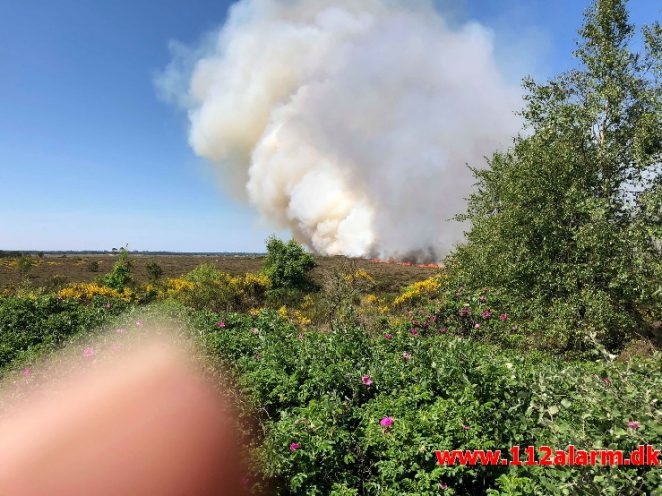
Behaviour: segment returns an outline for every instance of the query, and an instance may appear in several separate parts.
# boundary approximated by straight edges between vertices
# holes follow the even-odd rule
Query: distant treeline
[[[44,251],[30,250],[18,251],[0,250],[0,258],[17,258],[23,256],[30,256],[35,255],[39,256],[50,255],[113,255],[118,254],[119,250],[79,250],[57,251]],[[159,251],[135,251],[131,250],[132,255],[172,256],[264,256],[266,253],[252,252],[181,252]]]

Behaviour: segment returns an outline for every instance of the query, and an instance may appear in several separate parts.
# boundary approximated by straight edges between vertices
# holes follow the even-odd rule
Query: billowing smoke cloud
[[[160,85],[186,107],[190,120],[190,143],[197,154],[210,160],[241,184],[249,202],[277,226],[289,228],[297,239],[319,253],[437,260],[462,238],[463,225],[449,219],[463,210],[473,179],[466,165],[480,166],[493,150],[507,144],[519,126],[513,111],[519,106],[519,89],[506,83],[495,62],[491,32],[475,22],[452,30],[429,1],[396,0],[241,0],[231,8],[226,24],[200,48],[175,58],[160,79]]]

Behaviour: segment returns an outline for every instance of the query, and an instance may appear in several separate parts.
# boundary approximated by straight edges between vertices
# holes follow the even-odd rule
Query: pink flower
[[[640,428],[640,423],[636,421],[629,420],[627,423],[630,428],[635,430]]]
[[[418,335],[418,330],[416,328],[412,328],[410,332],[414,336]]]
[[[111,304],[109,303],[107,303],[102,306],[107,309],[111,308]]]
[[[475,329],[478,329],[482,326],[478,323],[476,323],[474,326]]]
[[[486,287],[482,289],[483,293],[485,293],[489,292],[489,288]]]
[[[297,450],[301,447],[301,444],[299,443],[294,442],[289,445],[289,448],[292,453],[293,452]]]
[[[612,382],[610,378],[609,377],[605,377],[601,380],[603,381],[605,385],[610,386],[612,385]]]
[[[445,491],[449,489],[449,488],[448,484],[444,482],[440,482],[439,484],[439,488],[443,491]]]
[[[373,382],[370,376],[368,375],[363,375],[361,379],[363,385],[369,386],[372,385]]]
[[[489,318],[491,315],[491,311],[487,310],[486,310],[482,312],[482,317],[485,319]]]
[[[94,357],[96,353],[92,347],[86,347],[83,351],[83,355],[85,358],[89,358]]]
[[[304,335],[303,333],[299,333],[297,337],[298,340],[302,340],[304,339]]]
[[[410,352],[405,351],[402,355],[403,359],[406,361],[410,360],[412,356]]]
[[[392,340],[394,336],[390,333],[386,333],[384,336],[384,338],[388,340]]]
[[[459,314],[465,316],[469,314],[470,312],[470,307],[467,305],[465,305],[459,312]]]
[[[437,317],[438,316],[434,315],[430,317],[430,319],[432,322],[436,322],[437,318]]]
[[[391,427],[394,423],[394,419],[390,417],[385,417],[380,420],[380,425],[383,427],[387,428]]]
[[[448,331],[447,327],[444,326],[439,329],[440,334],[441,332],[442,334],[447,332]]]
[[[251,328],[250,331],[252,334],[257,335],[259,334],[259,330],[256,328]]]
[[[27,367],[22,370],[22,375],[25,377],[30,377],[32,373],[31,368]]]
[[[466,432],[466,430],[470,430],[472,428],[468,425],[463,425],[463,428]]]
[[[479,302],[483,303],[483,302],[487,301],[486,300],[485,296],[480,296],[479,298]]]
[[[509,316],[505,313],[504,313],[500,315],[500,320],[502,321],[506,321],[508,317]]]
[[[220,321],[216,323],[216,326],[220,328],[224,328],[226,325],[224,321]]]
[[[142,327],[143,325],[143,321],[141,320],[137,320],[135,323],[136,326],[138,327]]]

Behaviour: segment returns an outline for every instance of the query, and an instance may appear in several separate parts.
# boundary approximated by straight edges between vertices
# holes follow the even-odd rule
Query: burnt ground
[[[42,257],[32,256],[33,265],[25,276],[20,273],[10,258],[0,258],[0,289],[17,286],[26,276],[33,286],[51,287],[67,283],[92,281],[100,275],[109,271],[116,260],[118,255],[108,254],[92,254],[70,255],[47,254]],[[147,282],[148,278],[145,265],[151,262],[159,263],[164,272],[164,277],[179,277],[189,272],[200,264],[210,264],[232,276],[261,270],[265,256],[257,255],[165,255],[129,254],[134,264],[134,278],[139,283]],[[315,257],[318,265],[312,272],[312,279],[321,284],[326,274],[336,270],[351,271],[362,269],[368,272],[377,282],[375,291],[381,293],[392,293],[409,284],[432,276],[437,270],[433,268],[373,262],[365,259],[350,259],[339,257]],[[98,262],[98,272],[93,272],[90,267],[90,262]]]

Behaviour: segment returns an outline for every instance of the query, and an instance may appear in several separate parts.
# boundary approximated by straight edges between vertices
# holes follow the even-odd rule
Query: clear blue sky
[[[158,99],[153,82],[155,74],[169,62],[168,40],[192,44],[223,22],[230,1],[213,0],[0,0],[0,249],[108,249],[129,243],[130,249],[192,251],[259,251],[273,228],[262,225],[251,209],[226,196],[211,168],[192,153],[187,143],[185,117]],[[571,53],[586,2],[578,0],[463,0],[448,0],[439,4],[456,23],[474,19],[496,30],[496,46],[516,46],[523,57],[515,58],[509,53],[497,53],[515,80],[525,71],[544,78],[572,65]],[[638,24],[661,17],[655,0],[631,0],[632,20]]]

